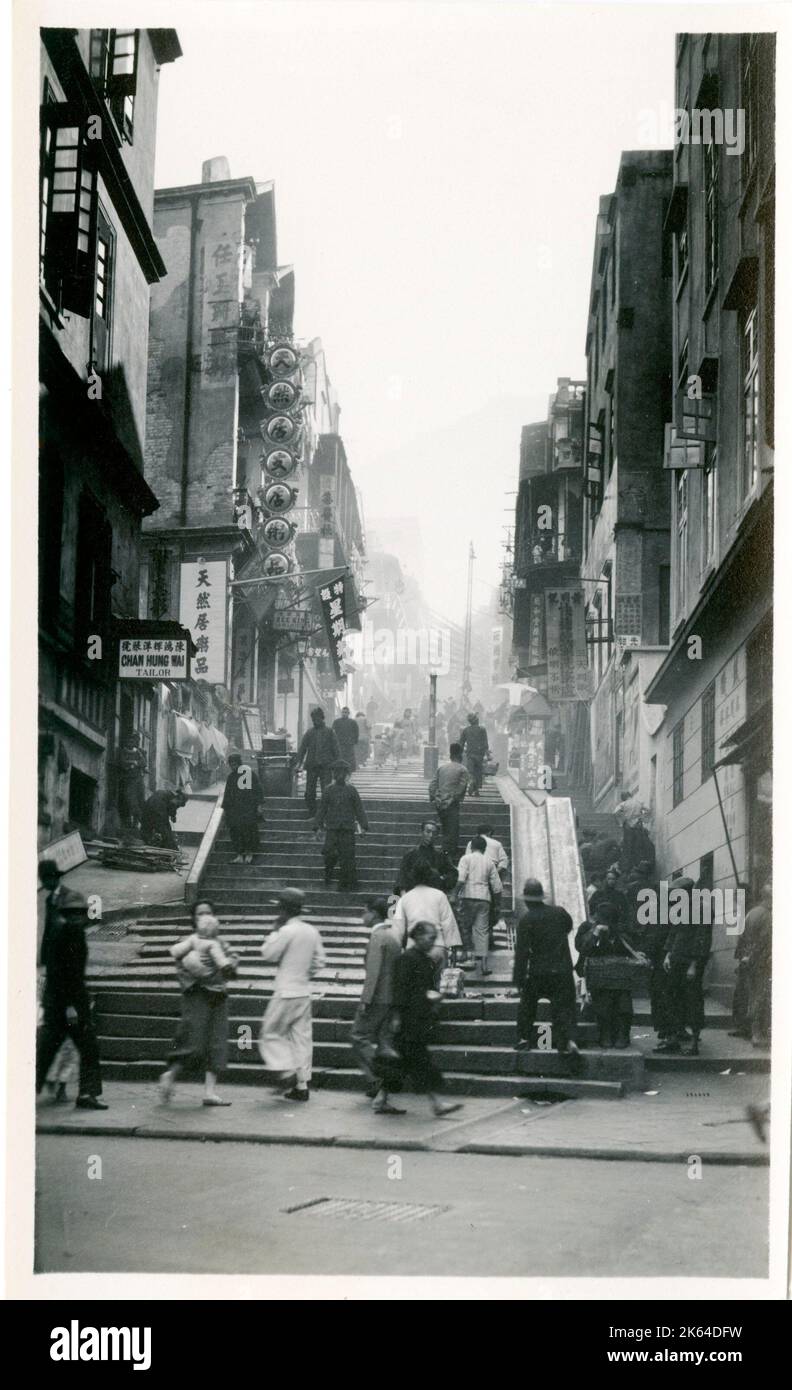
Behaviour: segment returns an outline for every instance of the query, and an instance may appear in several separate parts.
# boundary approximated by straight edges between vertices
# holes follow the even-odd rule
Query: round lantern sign
[[[273,375],[280,378],[289,376],[297,369],[299,362],[298,356],[294,349],[287,345],[282,344],[273,348],[269,355],[268,367]]]
[[[291,540],[293,533],[292,524],[281,517],[275,517],[267,521],[263,529],[264,540],[268,546],[278,549],[287,545]]]
[[[292,408],[297,400],[298,394],[297,388],[289,380],[277,380],[269,385],[264,392],[264,399],[269,408],[275,410],[288,410]]]
[[[291,453],[283,449],[278,449],[264,455],[262,461],[266,470],[270,476],[276,479],[284,479],[290,476],[296,468],[297,460]]]
[[[291,563],[287,556],[278,552],[271,552],[264,560],[262,564],[263,573],[267,577],[278,576],[288,574],[291,568]]]
[[[285,484],[281,483],[274,483],[267,488],[264,494],[264,503],[269,512],[280,513],[287,511],[293,505],[296,495],[294,490]]]
[[[276,415],[266,424],[266,436],[274,442],[281,444],[292,440],[296,432],[296,422],[287,415]]]

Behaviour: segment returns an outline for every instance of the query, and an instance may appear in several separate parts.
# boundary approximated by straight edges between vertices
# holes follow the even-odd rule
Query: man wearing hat
[[[669,884],[668,915],[670,924],[663,967],[668,979],[668,1003],[669,1019],[667,1039],[654,1051],[699,1056],[699,1037],[704,1025],[704,1007],[703,976],[712,947],[712,924],[694,921],[693,900],[695,881],[689,877],[680,877]],[[689,1049],[682,1046],[692,1036]]]
[[[51,930],[46,953],[46,976],[43,995],[43,1023],[38,1040],[36,1064],[36,1090],[41,1091],[54,1058],[67,1036],[71,1037],[80,1055],[79,1091],[75,1108],[102,1110],[109,1108],[100,1098],[102,1088],[98,1044],[91,1017],[90,1002],[84,979],[88,953],[85,932],[89,904],[83,895],[72,890],[61,889],[57,907],[59,920]]]
[[[339,865],[339,888],[350,890],[357,888],[357,874],[355,850],[355,832],[357,824],[365,834],[369,831],[369,824],[359,793],[355,787],[348,783],[349,767],[345,762],[339,761],[333,766],[334,780],[324,796],[315,819],[315,831],[317,835],[325,827],[325,838],[323,850],[326,884],[330,884],[335,867]]]
[[[315,708],[311,713],[312,728],[305,733],[299,746],[296,767],[297,772],[304,766],[306,771],[305,800],[309,813],[315,815],[317,800],[317,785],[319,785],[323,799],[331,782],[333,765],[340,757],[339,745],[334,731],[326,726],[325,713],[321,708]]]
[[[473,712],[468,715],[468,725],[462,731],[459,741],[465,755],[467,769],[470,775],[470,795],[475,797],[479,796],[484,776],[484,764],[489,748],[487,731],[479,722],[479,715]]]
[[[301,917],[305,895],[297,888],[284,888],[277,897],[278,912],[274,930],[261,946],[263,960],[277,963],[273,994],[262,1019],[259,1049],[266,1068],[281,1073],[280,1087],[285,1100],[307,1102],[312,1071],[312,977],[327,964],[321,938],[317,929]]]
[[[572,1040],[575,1018],[575,984],[568,938],[573,926],[571,917],[565,909],[546,903],[542,884],[536,879],[527,879],[524,885],[525,912],[519,921],[516,932],[513,974],[513,985],[520,989],[520,1003],[518,1011],[518,1047],[531,1046],[538,1002],[542,997],[550,1001],[552,1041],[560,1053],[579,1057],[577,1046]]]

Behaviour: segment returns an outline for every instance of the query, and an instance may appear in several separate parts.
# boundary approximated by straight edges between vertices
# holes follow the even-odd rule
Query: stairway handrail
[[[223,804],[224,786],[218,796],[185,882],[185,905],[192,907],[197,902],[201,884],[224,817]]]

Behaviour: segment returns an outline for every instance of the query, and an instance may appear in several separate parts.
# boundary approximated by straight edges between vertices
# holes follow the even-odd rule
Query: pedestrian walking
[[[746,1003],[744,1014],[747,1027],[745,1034],[756,1047],[769,1047],[771,1030],[772,956],[772,883],[767,883],[762,888],[761,901],[746,914],[743,934],[740,939],[742,947],[740,969],[744,973],[746,988]]]
[[[490,901],[494,900],[500,912],[502,882],[493,861],[487,854],[486,840],[478,835],[472,839],[470,851],[461,858],[458,868],[457,896],[462,908],[462,938],[468,963],[473,959],[482,977],[492,973],[488,968],[490,921]]]
[[[338,743],[334,731],[326,727],[324,710],[316,708],[311,713],[312,728],[305,733],[298,749],[296,769],[298,772],[304,765],[306,774],[305,791],[305,803],[311,816],[315,815],[317,803],[317,784],[323,797],[332,780],[332,768],[339,759],[340,755]]]
[[[494,837],[492,824],[488,822],[476,827],[476,835],[484,839],[486,844],[486,854],[494,865],[503,886],[505,874],[509,871],[509,860],[502,843]],[[501,916],[502,900],[490,893],[489,928],[489,950],[494,952],[495,948],[494,926]],[[472,848],[472,841],[466,846],[466,853],[470,853]]]
[[[439,950],[436,962],[441,968],[453,958],[453,954],[462,946],[462,937],[448,898],[445,892],[433,882],[435,876],[431,867],[423,866],[417,870],[413,887],[399,898],[393,916],[393,929],[401,944],[405,945],[412,929],[419,922],[429,922],[436,929],[438,936],[438,947],[442,947],[442,957]]]
[[[232,863],[253,863],[253,854],[260,851],[258,816],[262,798],[261,785],[257,774],[249,764],[243,762],[241,754],[235,752],[228,755],[229,774],[226,781],[223,797],[223,811],[235,853]]]
[[[371,729],[368,720],[363,712],[359,711],[355,717],[359,732],[359,736],[356,753],[358,765],[363,766],[368,762],[371,752]]]
[[[176,1082],[186,1074],[189,1079],[202,1075],[204,1083],[203,1106],[208,1107],[225,1107],[232,1103],[220,1096],[217,1089],[217,1077],[226,1068],[228,1047],[228,981],[236,974],[238,959],[219,935],[220,927],[213,904],[207,900],[200,900],[192,908],[193,932],[169,949],[176,963],[181,992],[181,1019],[167,1065],[159,1080],[160,1101],[167,1103],[172,1097]]]
[[[372,1100],[375,1113],[393,1115],[406,1113],[390,1104],[387,1081],[395,1059],[392,1023],[396,963],[401,955],[401,946],[388,914],[388,899],[383,897],[374,897],[367,900],[363,915],[363,924],[370,931],[365,960],[365,978],[351,1033],[351,1045],[367,1083],[366,1095]],[[378,1073],[373,1066],[378,1060],[380,1065]]]
[[[333,723],[333,730],[338,744],[339,758],[347,763],[351,774],[356,770],[356,749],[359,741],[360,733],[358,724],[351,717],[349,708],[344,706],[340,717]]]
[[[144,774],[147,766],[146,757],[140,746],[140,734],[133,730],[124,740],[119,758],[119,812],[122,825],[125,830],[132,831],[138,830],[145,800]]]
[[[517,1026],[518,1047],[533,1046],[537,1006],[540,999],[548,1000],[551,1012],[552,1045],[563,1055],[570,1055],[576,1063],[579,1059],[579,1052],[573,1037],[575,1026],[575,984],[568,938],[573,926],[571,917],[565,909],[546,903],[542,884],[537,879],[527,879],[523,891],[526,910],[518,924],[516,932],[513,974],[513,985],[520,990]]]
[[[598,1028],[598,1041],[600,1048],[629,1048],[633,1012],[632,989],[611,983],[590,982],[587,972],[585,978],[591,996],[593,1009]],[[618,933],[616,908],[611,903],[602,903],[596,912],[594,921],[585,921],[578,929],[575,939],[575,946],[586,970],[590,961],[630,960],[633,956]]]
[[[663,967],[668,976],[669,1033],[666,1042],[659,1044],[655,1051],[663,1053],[682,1053],[689,1056],[698,1056],[700,1035],[704,1025],[704,1005],[703,982],[704,972],[711,952],[712,924],[693,922],[692,894],[696,885],[691,877],[682,877],[672,882],[676,906],[685,908],[677,914],[687,919],[669,928]],[[683,1046],[689,1041],[689,1049]]]
[[[406,852],[401,861],[394,890],[396,893],[407,892],[416,885],[418,872],[428,870],[432,875],[428,881],[448,893],[456,886],[458,877],[456,865],[439,843],[439,825],[434,819],[427,819],[421,825],[421,839],[416,847]]]
[[[407,750],[407,739],[401,721],[395,721],[391,742],[391,752],[394,764],[394,769],[398,772],[402,759],[406,756]]]
[[[144,805],[140,823],[140,834],[145,844],[165,848],[178,849],[179,845],[171,827],[176,818],[179,809],[186,804],[187,798],[183,792],[163,789],[154,792],[147,799]]]
[[[356,788],[347,781],[349,769],[345,762],[339,761],[334,766],[334,780],[322,800],[315,821],[315,832],[317,837],[324,826],[325,832],[323,851],[325,885],[331,883],[335,867],[339,867],[339,888],[353,891],[357,886],[357,872],[355,846],[356,826],[364,833],[368,833],[369,823],[359,794]]]
[[[287,1101],[308,1102],[312,1072],[313,1035],[312,1030],[312,978],[327,965],[320,933],[317,928],[303,919],[304,895],[300,889],[284,888],[279,894],[275,929],[260,948],[264,961],[278,963],[273,994],[262,1019],[259,1048],[265,1067],[280,1074],[279,1088]]]
[[[449,752],[449,761],[439,766],[429,785],[429,799],[435,810],[441,825],[444,850],[453,861],[457,860],[459,852],[459,832],[460,808],[468,789],[470,777],[462,762],[462,749],[460,743],[452,743]]]
[[[645,843],[644,820],[650,814],[649,809],[641,802],[639,797],[624,790],[614,814],[622,829],[622,846],[619,858],[620,867],[625,874],[643,859]]]
[[[62,882],[62,875],[55,860],[48,858],[39,861],[38,872],[40,883],[45,892],[44,925],[39,950],[39,965],[46,970],[49,949],[57,927],[60,923],[59,902],[66,889]]]
[[[46,949],[46,972],[42,999],[43,1021],[38,1040],[36,1062],[36,1091],[41,1092],[53,1063],[65,1039],[70,1036],[80,1056],[79,1089],[75,1107],[80,1109],[105,1110],[109,1107],[101,1100],[102,1086],[98,1043],[92,1017],[90,1000],[85,980],[88,951],[85,932],[88,922],[88,903],[83,894],[63,888],[58,895],[57,909],[58,920],[52,919]]]
[[[405,1079],[410,1079],[416,1092],[427,1095],[434,1114],[438,1118],[447,1116],[462,1108],[460,1103],[444,1103],[439,1097],[444,1085],[442,1075],[430,1056],[428,1046],[433,1030],[440,997],[435,988],[435,964],[432,957],[437,935],[436,928],[430,923],[416,923],[411,930],[412,947],[401,955],[395,966],[393,1029]]]
[[[459,741],[465,756],[466,764],[471,780],[470,795],[478,797],[483,783],[485,760],[489,751],[487,730],[480,723],[478,714],[472,711],[468,716],[467,726],[463,729]]]

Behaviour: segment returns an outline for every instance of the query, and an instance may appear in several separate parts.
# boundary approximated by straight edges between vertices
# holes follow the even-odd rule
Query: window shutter
[[[90,316],[94,273],[96,222],[96,175],[93,154],[76,110],[70,103],[56,103],[42,108],[42,118],[45,128],[42,138],[42,148],[46,153],[48,196],[44,277],[48,287],[59,290],[60,306],[83,317]]]
[[[135,95],[136,87],[139,30],[112,30],[110,41],[110,52],[106,83],[106,95],[108,99]]]

